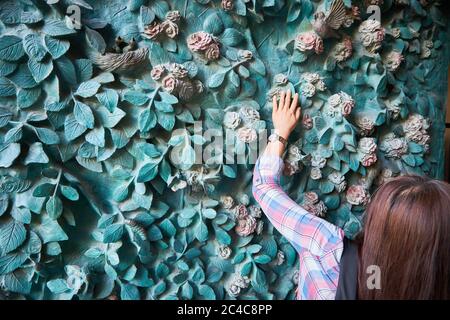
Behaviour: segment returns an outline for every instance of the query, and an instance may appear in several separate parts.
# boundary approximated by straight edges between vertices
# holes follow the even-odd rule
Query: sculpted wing
[[[343,0],[334,0],[327,16],[325,19],[326,24],[331,28],[336,30],[340,28],[346,17],[346,13],[345,6],[343,2]]]

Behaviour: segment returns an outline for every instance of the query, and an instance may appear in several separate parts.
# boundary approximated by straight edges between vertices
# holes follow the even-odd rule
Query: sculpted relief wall
[[[295,250],[268,222],[250,193],[255,151],[271,125],[271,98],[281,90],[290,89],[301,94],[303,115],[286,154],[283,183],[291,196],[311,212],[341,227],[352,238],[362,229],[364,210],[375,187],[397,175],[412,173],[441,177],[443,172],[443,141],[448,53],[448,23],[438,0],[407,0],[316,1],[304,0],[99,0],[24,0],[0,1],[0,297],[42,299],[294,299],[298,264]]]

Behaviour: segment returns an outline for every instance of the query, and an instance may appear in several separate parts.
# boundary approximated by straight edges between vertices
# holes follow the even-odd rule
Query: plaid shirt
[[[280,157],[264,154],[258,161],[254,169],[253,186],[253,195],[272,224],[294,247],[298,252],[300,265],[298,287],[296,291],[298,299],[335,299],[339,276],[339,264],[343,249],[343,242],[344,234],[343,230],[328,222],[307,212],[306,210],[289,198],[280,185],[280,178],[284,163]]]

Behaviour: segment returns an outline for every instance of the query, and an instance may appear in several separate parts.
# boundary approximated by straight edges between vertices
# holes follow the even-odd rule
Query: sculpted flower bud
[[[342,192],[347,186],[347,184],[345,180],[345,176],[343,175],[338,171],[334,171],[328,176],[328,180],[334,184],[336,189],[338,192]]]
[[[317,36],[314,32],[311,31],[309,32],[302,33],[298,35],[295,41],[295,46],[298,50],[303,52],[307,51],[312,50],[314,49],[315,43]]]
[[[325,82],[321,80],[320,80],[316,83],[315,87],[316,85],[316,89],[323,92],[324,91],[327,89]]]
[[[353,205],[365,205],[368,203],[369,199],[369,195],[364,186],[360,185],[353,185],[348,188],[346,195],[347,202]]]
[[[311,191],[304,194],[304,202],[307,203],[314,204],[318,203],[319,199],[319,198],[316,192]]]
[[[301,170],[297,162],[291,162],[286,160],[285,162],[284,160],[283,174],[286,176],[292,176]]]
[[[168,67],[169,71],[171,72],[173,76],[179,79],[183,79],[187,77],[188,75],[188,71],[183,65],[175,63],[171,63]]]
[[[408,118],[403,125],[403,130],[405,133],[405,137],[409,140],[419,144],[423,146],[425,151],[428,151],[429,145],[430,137],[428,133],[428,129],[430,125],[427,119],[422,116],[418,114],[411,114]]]
[[[361,162],[364,167],[368,167],[376,163],[377,161],[377,155],[374,153],[370,154],[365,154],[362,159]]]
[[[312,129],[313,125],[313,121],[310,115],[308,114],[304,114],[302,120],[302,124],[305,129],[308,130]]]
[[[316,92],[316,88],[313,84],[309,83],[303,83],[300,88],[300,91],[305,97],[310,98],[314,96]]]
[[[363,21],[360,25],[358,29],[361,41],[363,45],[367,50],[368,52],[373,53],[377,51],[381,46],[383,39],[384,41],[385,32],[384,28],[381,26],[380,22],[374,19],[370,19]]]
[[[257,226],[257,222],[255,218],[250,215],[247,215],[246,217],[237,221],[237,224],[235,228],[235,232],[240,236],[241,236],[245,237],[250,235],[255,231]]]
[[[216,43],[212,43],[205,51],[205,55],[206,59],[211,60],[217,60],[220,56],[220,52],[219,45]]]
[[[305,210],[314,215],[320,217],[324,217],[327,211],[327,206],[326,208],[325,204],[321,201],[316,204],[308,203],[304,203],[302,206]]]
[[[354,20],[350,15],[346,15],[345,20],[344,18],[343,26],[347,28],[351,27],[354,21]]]
[[[198,94],[202,93],[204,91],[204,87],[203,83],[199,80],[195,80],[194,79],[193,84]]]
[[[328,209],[323,201],[318,201],[320,202],[315,205],[315,212],[314,212],[316,216],[321,217],[325,217]]]
[[[236,219],[244,219],[249,213],[247,208],[246,205],[242,204],[238,204],[240,205],[236,206],[234,214]]]
[[[328,98],[328,107],[327,114],[333,117],[340,114],[344,116],[348,116],[352,111],[355,105],[353,98],[349,95],[342,91],[338,94],[335,94]]]
[[[337,62],[342,62],[347,60],[352,56],[353,52],[353,48],[352,41],[350,37],[346,37],[343,41],[337,44],[333,51],[333,56]]]
[[[239,50],[239,58],[244,60],[248,60],[252,59],[253,55],[253,53],[249,50]]]
[[[155,21],[150,24],[145,26],[144,29],[144,36],[149,39],[153,40],[157,38],[158,36],[162,31],[161,25],[159,22]]]
[[[274,83],[278,85],[284,85],[288,83],[288,79],[285,74],[279,73],[281,74],[276,74],[274,77]]]
[[[195,92],[195,89],[193,84],[191,81],[181,80],[182,81],[178,81],[177,91],[178,93],[178,97],[182,100],[186,101],[190,100],[193,96]]]
[[[387,56],[385,62],[386,67],[389,71],[394,72],[397,70],[404,59],[403,55],[400,53],[396,51],[391,51]]]
[[[239,197],[239,199],[240,203],[244,205],[244,206],[248,206],[250,202],[250,199],[248,195],[244,193],[242,193]]]
[[[293,274],[292,277],[292,282],[296,285],[298,285],[299,277],[299,271],[296,269]]]
[[[311,170],[310,175],[311,179],[316,180],[318,180],[322,178],[322,173],[320,169],[321,168],[315,167],[314,166]]]
[[[238,128],[237,134],[238,138],[243,142],[248,143],[254,142],[257,138],[257,134],[255,129],[246,127],[244,127],[239,129]]]
[[[341,96],[339,94],[335,94],[333,95],[328,98],[328,102],[331,107],[334,107],[339,105],[342,101]]]
[[[257,227],[255,232],[256,232],[257,235],[263,234],[262,233],[264,225],[264,221],[260,220],[261,221],[258,221]]]
[[[239,113],[243,120],[246,124],[250,125],[256,122],[256,121],[260,120],[260,115],[258,111],[252,107],[246,106],[244,107],[242,107],[239,111]]]
[[[165,74],[166,70],[166,69],[163,64],[162,66],[160,63],[160,65],[156,65],[151,71],[151,75],[152,79],[156,81],[160,79]]]
[[[250,280],[247,276],[243,276],[239,274],[234,274],[233,281],[234,284],[243,289],[248,288],[249,284],[250,284]]]
[[[355,104],[353,100],[345,100],[342,105],[342,115],[345,116],[349,116],[352,111]]]
[[[316,54],[319,54],[323,52],[323,40],[313,31],[309,31],[300,34],[296,37],[294,46],[298,50],[302,52],[306,52],[309,51],[314,50]]]
[[[262,214],[261,208],[258,206],[253,205],[249,207],[249,214],[254,217],[256,218],[260,218]]]
[[[408,152],[408,145],[407,141],[403,138],[399,138],[395,137],[395,135],[391,133],[386,136],[382,141],[380,146],[380,150],[384,152],[386,158],[390,158],[399,159]]]
[[[360,17],[360,10],[358,6],[352,5],[351,11],[353,12],[351,12],[352,16],[356,19],[359,19]]]
[[[312,157],[311,162],[311,166],[320,168],[320,169],[325,167],[327,160],[319,154],[315,153]]]
[[[236,112],[226,112],[224,118],[223,122],[224,126],[228,128],[233,130],[237,128],[240,125],[241,119],[238,113]]]
[[[318,37],[317,37],[314,48],[316,54],[321,54],[324,50],[324,46],[322,38]]]
[[[162,85],[163,89],[170,93],[172,93],[176,91],[177,90],[179,81],[173,76],[171,75],[169,75],[162,79]]]
[[[235,204],[234,199],[230,196],[222,196],[220,199],[221,204],[223,208],[227,210],[231,209],[234,205]]]
[[[370,135],[373,132],[374,128],[374,122],[370,119],[367,117],[357,117],[355,121],[357,126],[361,129],[361,135],[364,136]]]
[[[285,255],[283,251],[278,250],[276,260],[276,265],[282,265],[284,263],[285,259]]]
[[[181,16],[180,12],[175,10],[176,11],[171,11],[167,12],[166,17],[166,19],[170,21],[175,23],[179,21],[181,17]]]
[[[213,36],[210,34],[203,31],[199,31],[188,36],[187,41],[188,46],[191,51],[196,52],[203,51],[209,48],[210,44],[214,42]]]
[[[234,1],[232,0],[222,0],[221,3],[222,8],[226,11],[229,11],[233,9],[234,5]]]
[[[303,80],[312,84],[316,84],[321,78],[319,74],[317,73],[316,73],[307,72],[302,74],[302,78]]]
[[[169,20],[165,20],[161,25],[162,30],[164,31],[169,38],[174,38],[178,35],[179,31],[178,25],[175,23]]]
[[[392,28],[391,32],[393,37],[397,39],[399,38],[401,34],[401,30],[398,28]]]
[[[375,152],[377,149],[377,145],[374,138],[366,137],[364,137],[360,139],[358,143],[358,150],[366,154],[370,154]]]
[[[219,256],[223,259],[228,259],[231,255],[232,251],[230,247],[222,245],[218,247],[218,252]]]
[[[301,160],[302,159],[302,155],[300,149],[297,145],[293,144],[290,144],[287,150],[286,159],[287,160],[291,162],[297,162]]]
[[[381,185],[391,180],[394,175],[392,171],[389,169],[388,168],[384,168],[377,177],[376,182],[376,184],[380,186]]]
[[[234,284],[231,284],[228,288],[227,292],[228,292],[229,295],[233,297],[237,297],[240,293],[241,289],[240,287]]]

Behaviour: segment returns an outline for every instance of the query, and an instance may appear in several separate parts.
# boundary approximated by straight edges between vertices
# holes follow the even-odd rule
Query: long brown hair
[[[358,281],[358,299],[450,299],[450,185],[444,182],[417,176],[402,176],[386,183],[376,192],[367,208],[364,232],[361,237],[360,258]],[[375,266],[379,267],[381,278],[380,289],[370,289],[366,283],[370,275],[367,271],[370,266]]]

